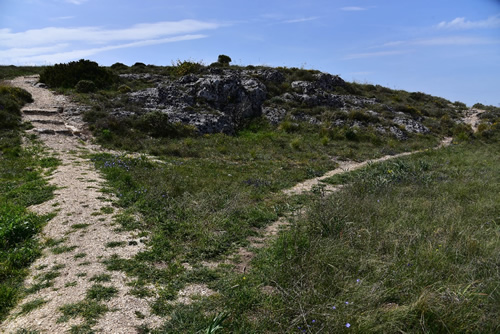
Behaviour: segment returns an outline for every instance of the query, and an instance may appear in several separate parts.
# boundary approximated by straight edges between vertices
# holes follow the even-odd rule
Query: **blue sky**
[[[424,92],[471,105],[477,102],[500,106],[500,0],[422,0],[418,1],[398,0],[256,0],[250,1],[200,0],[0,0],[0,64],[26,65],[31,64],[45,65],[81,59],[91,59],[105,66],[120,62],[131,65],[137,62],[160,65],[169,65],[178,60],[202,61],[206,64],[216,61],[218,54],[230,55],[234,64],[298,67],[315,69],[342,76],[345,80],[378,84],[392,88]]]

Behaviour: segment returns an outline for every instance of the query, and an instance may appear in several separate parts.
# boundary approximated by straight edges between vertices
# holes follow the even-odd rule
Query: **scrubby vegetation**
[[[40,245],[36,238],[43,225],[50,217],[38,216],[27,211],[26,207],[43,202],[51,197],[53,189],[42,179],[40,168],[49,168],[54,166],[56,160],[50,157],[40,158],[40,148],[33,146],[29,149],[21,149],[21,133],[22,127],[20,113],[20,108],[24,103],[32,101],[29,93],[18,88],[0,85],[0,321],[6,316],[9,309],[16,304],[22,293],[23,279],[27,273],[27,268],[36,258],[40,253]]]
[[[85,87],[89,87],[88,81],[90,81],[98,88],[105,88],[111,86],[117,79],[110,71],[100,66],[96,63],[91,61],[82,59],[76,62],[72,62],[65,64],[58,64],[45,68],[43,72],[40,75],[40,81],[50,86],[55,88],[59,87],[64,88],[74,88],[80,81],[84,80],[88,83],[84,83]],[[79,91],[83,93],[94,91],[86,89],[85,91]]]

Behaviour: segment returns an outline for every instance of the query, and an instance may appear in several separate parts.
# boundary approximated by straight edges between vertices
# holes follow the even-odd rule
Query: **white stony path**
[[[46,89],[34,87],[37,77],[22,77],[11,81],[12,85],[23,88],[31,93],[35,101],[23,108],[23,116],[25,120],[30,120],[35,127],[31,132],[35,132],[51,153],[61,160],[61,164],[50,178],[49,184],[58,186],[53,199],[29,209],[41,214],[46,214],[57,210],[57,214],[44,228],[41,239],[61,241],[56,247],[66,247],[66,251],[55,255],[54,248],[45,248],[42,255],[30,268],[31,273],[25,283],[28,289],[37,283],[41,283],[46,273],[56,273],[56,277],[51,280],[53,284],[27,296],[0,326],[0,333],[15,333],[21,329],[38,331],[40,333],[68,333],[73,325],[81,325],[84,319],[74,318],[66,322],[58,321],[62,315],[59,307],[73,303],[77,303],[85,299],[87,290],[96,283],[90,280],[94,276],[105,274],[110,276],[110,280],[101,284],[108,287],[115,287],[118,291],[115,297],[103,302],[110,309],[92,327],[96,333],[137,333],[137,326],[146,325],[154,327],[160,325],[160,319],[150,314],[149,300],[135,297],[130,294],[129,279],[123,272],[107,271],[102,261],[115,253],[122,258],[131,258],[145,248],[144,243],[136,234],[128,232],[117,232],[110,211],[118,212],[116,208],[112,208],[112,197],[99,191],[105,182],[90,160],[83,155],[84,152],[99,152],[99,147],[84,143],[78,136],[81,132],[81,124],[73,117],[70,121],[63,111],[71,105],[63,96],[56,96]],[[19,314],[23,304],[42,299],[46,303],[26,314]],[[109,242],[121,243],[119,247],[106,247]]]

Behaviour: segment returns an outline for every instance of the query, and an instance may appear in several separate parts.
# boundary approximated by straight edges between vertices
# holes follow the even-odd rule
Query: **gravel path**
[[[77,107],[61,95],[55,95],[46,89],[34,86],[38,77],[21,77],[11,81],[10,84],[27,90],[33,95],[34,102],[25,106],[22,111],[24,120],[29,120],[35,127],[29,132],[36,133],[52,154],[60,159],[62,163],[51,176],[49,183],[58,187],[53,199],[29,209],[41,214],[57,211],[56,217],[51,220],[44,229],[41,239],[51,241],[54,246],[45,248],[42,255],[30,268],[31,273],[25,283],[26,287],[37,291],[28,295],[0,326],[1,333],[14,333],[22,329],[35,330],[41,333],[68,333],[72,326],[80,326],[84,320],[78,316],[63,321],[60,308],[65,305],[79,303],[85,299],[89,289],[96,284],[96,277],[105,277],[102,286],[115,288],[114,297],[102,302],[110,309],[91,326],[96,333],[137,333],[137,326],[146,325],[154,327],[160,325],[160,319],[150,314],[150,299],[138,298],[130,294],[130,280],[124,273],[116,271],[107,271],[102,261],[115,254],[122,258],[131,258],[145,248],[144,241],[134,233],[126,232],[117,232],[111,216],[119,211],[111,205],[114,199],[111,195],[99,192],[105,181],[95,169],[93,163],[83,154],[103,151],[97,146],[85,143],[86,135]],[[23,315],[22,306],[40,302],[41,306]]]

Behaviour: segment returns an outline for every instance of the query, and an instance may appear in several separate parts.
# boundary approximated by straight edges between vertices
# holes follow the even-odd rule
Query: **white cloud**
[[[293,19],[289,20],[283,21],[283,23],[298,23],[310,21],[316,20],[320,17],[308,17],[306,18]]]
[[[350,6],[348,7],[342,7],[341,10],[344,11],[364,11],[369,9],[365,7]]]
[[[4,51],[0,51],[0,64],[11,64],[15,63],[22,64],[53,64],[88,57],[98,53],[119,49],[138,47],[162,44],[183,41],[205,38],[208,36],[199,34],[200,35],[188,35],[159,39],[140,41],[125,44],[113,45],[96,48],[82,49],[52,53],[38,54],[42,52],[53,51],[57,48],[51,49],[50,47],[46,48],[22,49],[12,49]],[[38,51],[40,52],[31,52],[28,50]]]
[[[405,54],[410,52],[411,51],[397,50],[394,50],[390,51],[383,51],[364,53],[359,53],[347,55],[347,56],[342,59],[346,60],[357,59],[369,58],[378,57],[391,56]]]
[[[137,24],[128,28],[120,29],[105,29],[101,27],[86,27],[68,28],[50,27],[39,29],[29,30],[22,32],[14,33],[9,29],[0,29],[0,46],[9,47],[30,47],[49,44],[71,42],[81,42],[93,44],[101,44],[122,41],[147,40],[160,38],[173,35],[188,34],[203,30],[215,29],[221,26],[219,24],[193,20],[183,20],[181,21],[171,21],[152,23]]]
[[[409,45],[426,46],[461,46],[484,45],[491,45],[500,43],[500,39],[493,39],[484,37],[472,36],[447,36],[445,37],[438,37],[422,39],[418,39],[405,41],[396,41],[385,43],[382,47],[392,47]]]
[[[461,46],[484,45],[499,44],[500,40],[493,39],[480,37],[458,36],[452,36],[448,37],[439,37],[427,39],[416,40],[410,43],[416,45],[431,46]]]
[[[449,22],[443,21],[437,25],[438,28],[443,29],[452,29],[463,30],[468,29],[491,28],[500,28],[500,15],[495,15],[497,16],[492,16],[484,20],[476,21],[468,21],[463,17],[459,17]]]
[[[80,5],[88,1],[89,0],[64,0],[64,2],[71,3],[71,4]]]
[[[10,29],[0,29],[0,64],[31,64],[64,62],[91,56],[98,53],[112,50],[199,39],[207,37],[202,31],[219,28],[221,24],[192,20],[183,20],[181,21],[173,21],[137,24],[132,26],[120,29],[106,29],[102,27],[78,27],[74,28],[58,27],[50,27],[19,32],[14,32]]]
[[[60,17],[55,17],[50,19],[51,21],[55,21],[68,20],[75,18],[75,16],[64,16]]]

